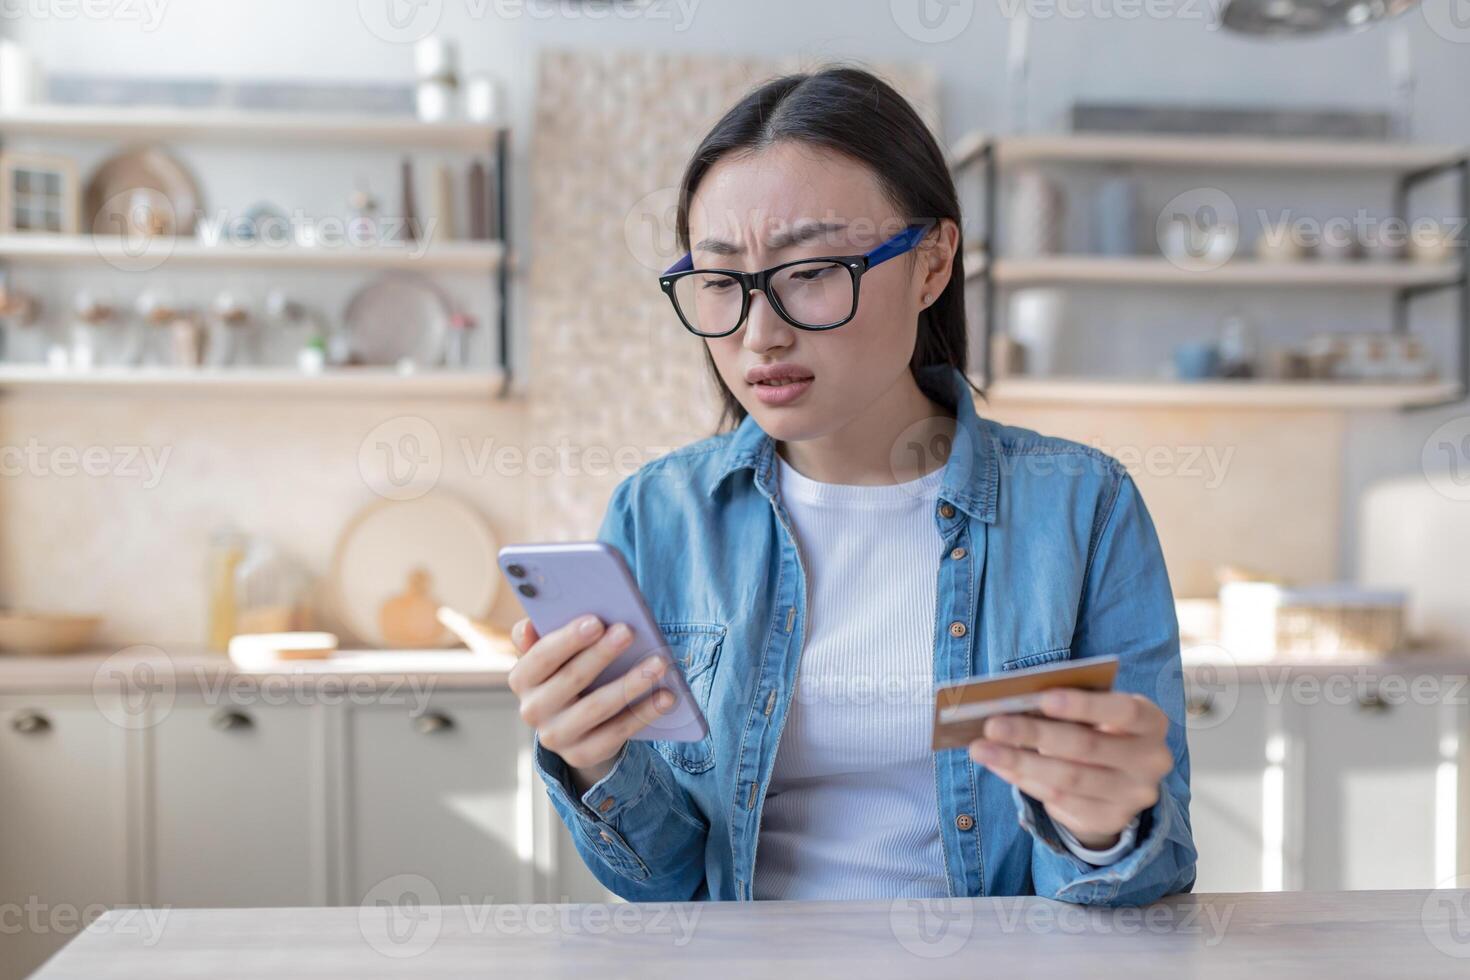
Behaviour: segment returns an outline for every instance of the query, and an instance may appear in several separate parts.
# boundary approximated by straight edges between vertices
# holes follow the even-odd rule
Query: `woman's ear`
[[[952,219],[942,219],[916,250],[919,257],[917,265],[919,295],[922,299],[922,305],[926,307],[945,291],[951,279],[954,259],[960,247],[960,232],[958,224]]]

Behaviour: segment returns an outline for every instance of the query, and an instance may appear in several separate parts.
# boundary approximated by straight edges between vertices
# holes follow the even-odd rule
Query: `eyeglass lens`
[[[841,262],[814,261],[783,268],[771,277],[770,290],[787,315],[801,325],[816,328],[827,327],[845,320],[853,313],[854,293],[852,272]],[[734,329],[739,321],[743,301],[741,281],[722,273],[712,272],[689,275],[676,281],[673,292],[681,313],[696,332],[703,334],[724,334]]]

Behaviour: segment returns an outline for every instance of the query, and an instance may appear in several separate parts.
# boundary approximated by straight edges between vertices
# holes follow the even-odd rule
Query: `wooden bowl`
[[[92,641],[103,620],[100,616],[40,613],[21,611],[0,611],[0,650],[13,653],[47,655],[67,654],[86,648]]]

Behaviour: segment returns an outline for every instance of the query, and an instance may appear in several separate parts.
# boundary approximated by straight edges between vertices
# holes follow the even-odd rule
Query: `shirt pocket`
[[[726,626],[712,623],[660,622],[659,627],[668,645],[671,656],[683,674],[694,698],[711,731],[702,740],[695,742],[655,741],[650,743],[669,762],[690,773],[703,773],[714,766],[712,727],[708,712],[716,667],[726,633]]]
[[[1071,654],[1070,646],[1063,646],[1043,650],[1039,652],[1014,658],[1001,664],[1001,670],[1006,671],[1024,669],[1069,658]]]

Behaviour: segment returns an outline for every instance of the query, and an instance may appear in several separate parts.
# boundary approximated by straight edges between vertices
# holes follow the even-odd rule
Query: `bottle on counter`
[[[237,570],[245,554],[246,541],[243,535],[233,529],[221,529],[212,537],[209,550],[207,577],[208,599],[208,627],[207,646],[212,651],[223,653],[228,651],[230,639],[237,633],[237,607],[236,580]]]

